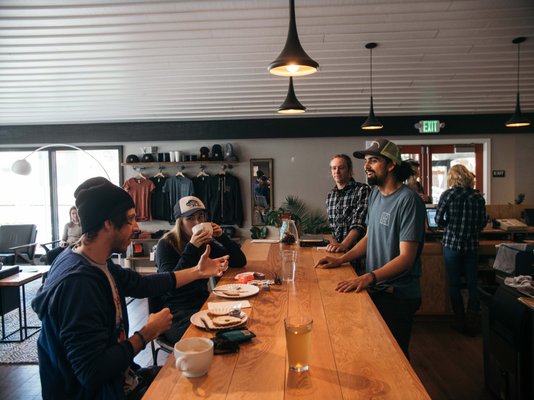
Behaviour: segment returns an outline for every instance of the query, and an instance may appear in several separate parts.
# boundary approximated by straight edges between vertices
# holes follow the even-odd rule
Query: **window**
[[[69,220],[69,209],[74,203],[74,191],[81,182],[93,176],[105,176],[105,173],[95,160],[86,154],[76,150],[58,147],[42,150],[33,154],[28,160],[32,166],[32,173],[27,176],[16,175],[11,170],[11,166],[15,161],[27,157],[32,150],[2,151],[0,159],[0,178],[7,188],[0,197],[0,224],[36,224],[38,228],[37,242],[43,243],[59,239],[63,231],[63,227]],[[122,157],[122,147],[83,148],[99,162],[109,175],[113,183],[119,184],[122,179],[120,165]]]
[[[422,184],[426,194],[430,195],[434,204],[437,204],[442,193],[448,189],[447,182],[447,175],[450,168],[454,165],[459,164],[463,165],[477,176],[475,187],[484,193],[483,144],[460,144],[452,145],[436,144],[434,145],[400,145],[402,155],[403,159],[411,158],[420,161],[420,175]]]

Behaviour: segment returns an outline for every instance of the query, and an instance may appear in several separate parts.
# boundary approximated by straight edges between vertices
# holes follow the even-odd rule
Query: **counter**
[[[353,269],[348,265],[333,269],[314,269],[314,263],[326,253],[317,249],[292,247],[299,250],[297,271],[294,283],[271,287],[269,291],[261,290],[256,296],[248,298],[252,305],[252,309],[244,309],[249,315],[248,328],[258,336],[250,343],[242,345],[239,354],[216,355],[207,376],[187,380],[174,366],[174,356],[170,355],[167,362],[145,395],[144,399],[241,399],[245,398],[270,399],[353,399],[372,398],[395,399],[430,399],[428,394],[391,334],[367,293],[339,293],[334,290],[338,282],[355,276]],[[308,314],[313,317],[312,346],[312,355],[309,373],[297,373],[288,371],[283,320],[287,315]],[[242,246],[248,260],[247,270],[263,272],[269,275],[280,266],[279,254],[280,248],[278,244],[254,244],[248,241]],[[209,337],[213,335],[191,325],[184,337]],[[234,282],[233,276],[239,271],[229,269],[219,284]],[[222,300],[212,294],[208,301]]]

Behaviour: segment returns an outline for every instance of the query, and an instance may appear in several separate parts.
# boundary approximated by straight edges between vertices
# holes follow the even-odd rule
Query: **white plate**
[[[228,284],[226,285],[217,286],[213,291],[214,294],[220,297],[231,299],[234,299],[248,297],[257,294],[259,291],[259,287],[247,284]],[[231,296],[224,293],[224,292],[229,290],[235,290],[239,292],[239,296]]]
[[[235,324],[223,326],[218,326],[213,323],[211,318],[208,314],[208,310],[202,310],[192,315],[190,319],[191,323],[199,328],[206,329],[204,324],[200,318],[204,318],[207,322],[210,329],[216,330],[220,330],[237,327],[244,325],[248,319],[248,315],[241,311],[241,321]]]

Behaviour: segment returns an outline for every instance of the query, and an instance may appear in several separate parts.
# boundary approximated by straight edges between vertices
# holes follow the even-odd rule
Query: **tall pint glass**
[[[301,372],[308,371],[311,349],[311,342],[312,320],[310,317],[296,316],[284,318],[289,369],[293,371]]]

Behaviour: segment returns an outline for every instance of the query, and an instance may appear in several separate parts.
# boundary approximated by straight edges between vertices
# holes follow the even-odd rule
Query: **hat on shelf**
[[[217,144],[216,144],[212,146],[212,160],[223,160],[223,154],[221,145]]]
[[[228,143],[225,146],[224,156],[224,160],[227,161],[238,161],[238,159],[236,155],[234,154],[234,150],[232,144]]]
[[[200,148],[200,160],[209,160],[209,148],[204,146]]]
[[[355,158],[362,159],[367,155],[372,155],[385,157],[391,160],[394,164],[400,165],[402,162],[400,150],[396,144],[386,139],[378,139],[372,141],[370,146],[366,149],[361,151],[356,151],[352,154]]]
[[[126,161],[128,163],[135,163],[139,162],[139,157],[137,155],[131,154],[127,156]]]
[[[174,207],[174,217],[177,218],[190,216],[199,211],[207,211],[206,207],[200,199],[194,196],[185,196],[178,201]]]
[[[152,154],[148,153],[147,153],[142,156],[142,161],[145,162],[154,162],[154,158]]]

